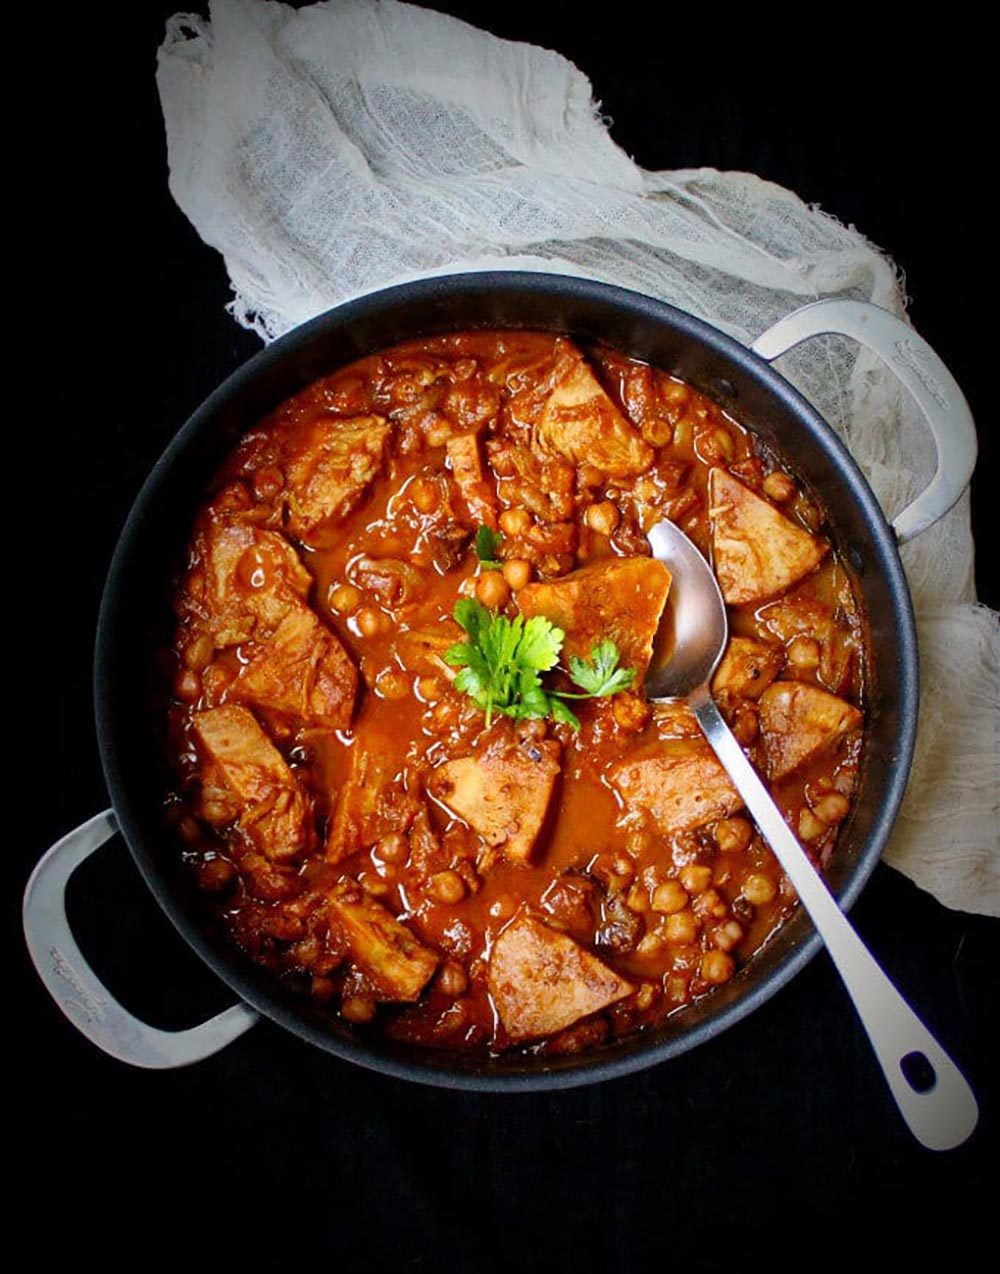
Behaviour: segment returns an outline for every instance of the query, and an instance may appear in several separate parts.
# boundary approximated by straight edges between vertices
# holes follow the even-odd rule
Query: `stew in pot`
[[[862,742],[865,627],[846,572],[823,534],[823,515],[786,466],[708,398],[670,375],[605,348],[584,349],[552,333],[479,331],[404,344],[357,361],[299,392],[244,436],[205,495],[177,582],[167,738],[167,812],[185,856],[242,950],[331,1012],[368,1030],[447,1050],[573,1052],[658,1022],[731,979],[795,906],[792,892],[687,707],[647,703],[642,685],[669,597],[670,573],[650,556],[645,531],[669,516],[710,556],[729,608],[731,639],[712,686],[721,710],[814,860],[821,868],[849,811]]]

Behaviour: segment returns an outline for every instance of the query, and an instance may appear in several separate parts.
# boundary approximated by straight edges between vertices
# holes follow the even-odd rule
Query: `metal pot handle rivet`
[[[973,417],[958,384],[937,354],[911,327],[894,315],[872,304],[848,300],[825,300],[806,305],[778,321],[751,345],[751,351],[770,362],[810,337],[826,334],[842,334],[859,341],[883,360],[914,397],[933,436],[937,450],[937,470],[927,487],[892,523],[900,545],[915,537],[947,513],[961,496],[973,472],[978,451]]]
[[[214,1055],[258,1022],[258,1014],[240,1002],[198,1026],[180,1031],[165,1031],[149,1026],[130,1014],[108,991],[82,955],[70,929],[65,910],[66,887],[75,870],[118,830],[112,810],[106,810],[74,829],[51,847],[38,863],[27,884],[23,906],[23,924],[29,953],[42,981],[60,1009],[85,1037],[112,1057],[135,1066],[150,1069],[169,1069],[187,1065]]]

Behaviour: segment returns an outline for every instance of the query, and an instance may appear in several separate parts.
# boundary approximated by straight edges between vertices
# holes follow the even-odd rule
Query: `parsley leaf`
[[[635,678],[635,670],[618,668],[619,653],[614,641],[606,639],[591,649],[591,662],[576,656],[569,656],[570,679],[590,696],[601,697],[614,694],[631,686]]]
[[[549,690],[542,683],[540,674],[556,667],[566,634],[543,616],[509,618],[492,613],[477,600],[468,598],[457,601],[453,615],[470,639],[451,646],[444,656],[446,663],[459,668],[453,686],[470,697],[485,714],[487,726],[496,712],[518,719],[550,717],[579,730],[580,721],[563,700],[607,696],[629,687],[635,679],[635,670],[618,668],[620,655],[614,642],[607,638],[592,649],[590,662],[571,655],[569,662],[571,680],[585,693]]]
[[[471,639],[454,645],[444,654],[445,661],[460,668],[454,683],[457,689],[468,694],[485,713],[488,726],[495,711],[515,718],[548,716],[551,710],[548,694],[541,684],[539,673],[555,666],[565,634],[540,615],[526,620],[520,614],[511,621],[502,615],[493,615],[476,599],[461,599],[455,604],[454,617]]]
[[[475,550],[480,565],[488,569],[494,569],[499,568],[501,564],[498,559],[498,552],[503,539],[502,534],[494,531],[486,525],[480,525],[477,531],[474,542]]]

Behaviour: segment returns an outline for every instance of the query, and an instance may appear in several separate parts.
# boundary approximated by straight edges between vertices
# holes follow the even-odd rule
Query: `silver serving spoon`
[[[728,627],[725,605],[711,567],[690,539],[671,522],[665,520],[648,533],[654,556],[671,570],[672,580],[667,609],[645,687],[649,700],[682,699],[691,707],[706,738],[729,775],[823,939],[861,1019],[901,1114],[918,1141],[932,1150],[950,1149],[967,1140],[978,1120],[976,1099],[960,1071],[896,990],[840,910],[724,720],[710,693],[709,683],[727,644]],[[905,1059],[912,1070],[920,1057],[934,1078],[916,1088],[901,1066]]]

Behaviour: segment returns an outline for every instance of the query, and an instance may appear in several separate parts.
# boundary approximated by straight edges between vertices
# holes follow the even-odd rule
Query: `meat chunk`
[[[397,775],[397,764],[378,750],[354,748],[350,775],[338,795],[324,853],[328,861],[336,862],[373,844],[381,836],[394,831],[405,831],[412,821],[419,806],[407,793]]]
[[[777,675],[781,668],[784,659],[782,651],[748,638],[736,636],[731,639],[712,682],[713,693],[717,696],[725,693],[744,698],[757,699]]]
[[[527,584],[517,595],[518,604],[525,617],[543,615],[566,633],[564,652],[589,659],[593,647],[608,637],[616,643],[621,657],[621,666],[636,669],[636,686],[641,684],[652,655],[653,644],[670,586],[671,574],[662,563],[652,558],[636,557],[597,561],[559,579]]]
[[[773,780],[781,778],[837,743],[848,733],[860,727],[863,720],[862,713],[848,702],[814,686],[797,682],[777,681],[761,695],[759,717],[769,777]]]
[[[243,668],[229,692],[229,697],[293,716],[305,726],[343,730],[350,724],[357,688],[357,672],[351,659],[339,641],[308,607],[300,606],[287,614],[271,637]]]
[[[268,859],[277,860],[292,858],[312,846],[314,833],[310,805],[290,768],[249,710],[241,705],[229,704],[193,714],[192,723],[200,749],[211,768],[205,779],[210,783],[221,782],[234,796],[241,829]]]
[[[653,450],[607,395],[582,355],[570,342],[560,340],[551,391],[540,413],[535,436],[544,449],[556,452],[574,463],[587,462],[611,477],[620,478],[639,474],[649,467],[653,459]]]
[[[788,588],[816,567],[828,550],[827,544],[794,524],[766,500],[757,495],[721,468],[713,468],[710,474],[709,491],[713,563],[724,599],[728,604],[739,605],[765,600]]]
[[[485,525],[495,530],[497,525],[496,495],[485,478],[478,440],[475,434],[470,433],[449,438],[446,444],[448,461],[471,525]]]
[[[517,744],[502,739],[492,744],[481,754],[447,762],[432,772],[427,782],[428,791],[481,835],[489,847],[501,849],[507,861],[527,864],[544,822],[559,771],[559,744],[550,740]]]
[[[522,911],[508,924],[494,942],[489,962],[488,987],[509,1043],[513,1044],[557,1032],[633,993],[633,986],[568,936],[554,930]]]
[[[298,423],[282,437],[279,460],[285,473],[286,523],[292,535],[312,547],[328,547],[336,535],[336,528],[360,502],[371,482],[383,465],[391,427],[384,418],[372,415],[345,419],[322,417],[304,424]]]
[[[193,563],[185,582],[181,609],[192,611],[212,635],[217,648],[233,646],[252,637],[269,636],[291,610],[302,605],[313,582],[294,549],[280,533],[262,528],[231,515],[208,516],[195,536]]]
[[[723,767],[704,740],[679,740],[663,741],[646,755],[633,755],[610,771],[611,782],[629,808],[638,807],[648,812],[661,832],[665,834],[691,830],[732,814],[742,807],[743,802]]]
[[[405,669],[409,671],[437,673],[450,681],[454,680],[457,669],[445,662],[444,656],[451,646],[464,639],[463,630],[448,616],[437,623],[401,632],[394,642],[393,653]]]
[[[380,999],[395,1002],[414,1002],[437,969],[439,955],[419,942],[405,925],[398,920],[384,907],[360,891],[348,888],[329,895],[328,912],[331,928],[340,933],[346,943],[352,960],[373,984]]]

